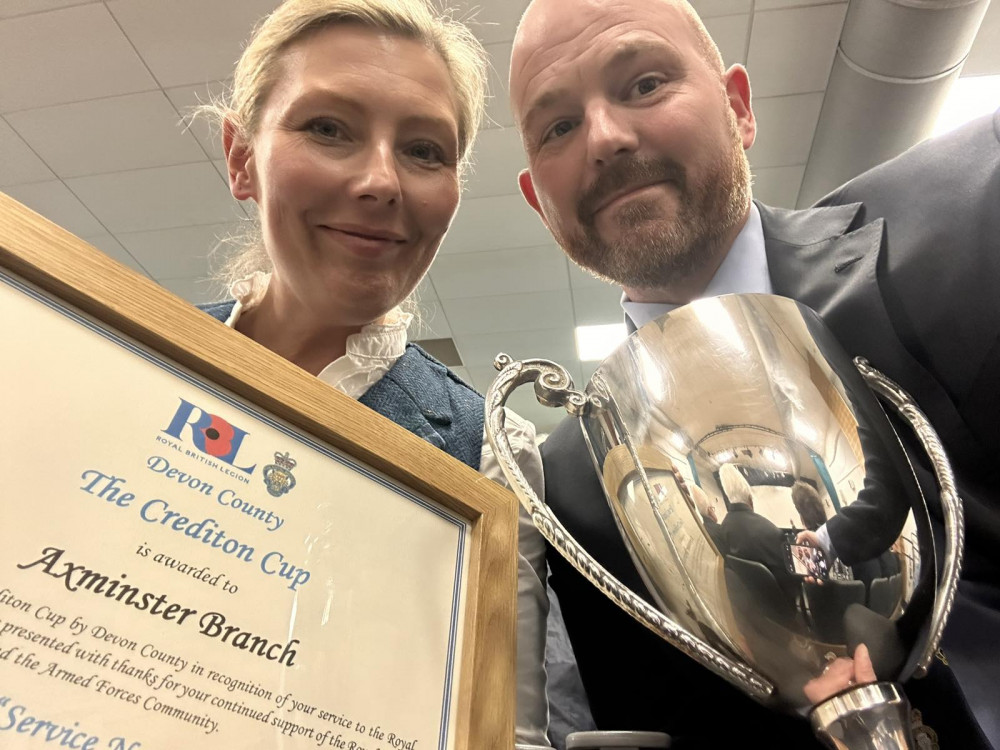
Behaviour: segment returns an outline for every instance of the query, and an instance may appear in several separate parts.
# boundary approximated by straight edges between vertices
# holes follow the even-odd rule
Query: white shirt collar
[[[760,293],[771,294],[773,290],[769,275],[762,224],[759,211],[752,202],[748,218],[722,263],[699,298],[707,298],[734,293]],[[621,303],[628,320],[637,328],[654,319],[681,306],[668,303],[644,303],[631,301],[623,292]]]
[[[381,320],[364,326],[361,331],[348,337],[345,354],[327,365],[318,375],[320,379],[355,399],[359,398],[392,367],[406,349],[408,328],[413,316],[397,307],[387,313]],[[258,272],[230,286],[230,292],[236,303],[225,325],[234,327],[244,311],[259,302],[270,280],[270,274]]]

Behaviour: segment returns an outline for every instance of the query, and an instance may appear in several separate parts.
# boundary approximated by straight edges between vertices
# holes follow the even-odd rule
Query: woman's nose
[[[364,161],[362,173],[357,180],[355,193],[359,199],[389,204],[395,204],[401,197],[401,191],[395,151],[391,144],[385,143],[374,143],[365,153],[366,157]]]

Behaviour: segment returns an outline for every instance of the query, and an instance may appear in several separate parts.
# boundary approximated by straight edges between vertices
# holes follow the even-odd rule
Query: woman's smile
[[[405,236],[399,233],[380,228],[360,225],[336,223],[338,224],[320,225],[321,230],[347,249],[364,256],[380,255],[394,250],[406,244],[407,240]]]

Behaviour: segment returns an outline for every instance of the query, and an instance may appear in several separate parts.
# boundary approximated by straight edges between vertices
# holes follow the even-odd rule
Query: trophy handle
[[[564,368],[548,360],[536,359],[517,361],[502,353],[497,356],[494,365],[501,372],[486,393],[485,417],[487,438],[512,489],[542,535],[579,572],[629,615],[696,661],[760,701],[767,699],[774,691],[774,686],[745,666],[708,646],[622,584],[577,543],[545,503],[537,497],[518,466],[506,434],[504,406],[509,396],[522,384],[534,382],[536,398],[545,406],[564,407],[571,415],[579,417],[602,407],[601,399],[574,389],[572,378]]]
[[[914,431],[930,460],[939,488],[945,531],[945,550],[943,571],[935,599],[926,647],[915,665],[914,677],[925,677],[932,659],[939,647],[944,628],[953,605],[958,585],[963,554],[964,534],[964,516],[962,502],[958,494],[952,470],[939,437],[927,418],[909,395],[900,386],[870,365],[866,359],[857,356],[854,363],[870,387],[893,406]]]

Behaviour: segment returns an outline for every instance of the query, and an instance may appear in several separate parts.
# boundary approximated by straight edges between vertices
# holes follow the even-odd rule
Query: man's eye
[[[572,130],[574,126],[572,122],[568,120],[563,120],[558,122],[549,129],[549,130],[542,141],[547,141],[564,136]]]
[[[334,121],[323,118],[311,121],[307,125],[308,132],[327,139],[334,139],[340,137],[342,133],[341,129]]]
[[[651,93],[662,85],[663,81],[655,77],[649,76],[641,79],[633,85],[632,92],[639,96],[644,96]]]

